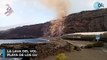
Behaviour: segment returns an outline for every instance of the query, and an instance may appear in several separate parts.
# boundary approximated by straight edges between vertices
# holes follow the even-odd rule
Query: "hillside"
[[[68,16],[66,18],[64,22],[64,26],[65,26],[64,30],[64,34],[78,32],[94,32],[107,31],[107,11],[106,13],[107,9],[102,9],[100,10],[88,11],[84,11],[79,13],[71,14]]]
[[[68,15],[68,16],[61,18],[63,19],[58,19],[51,22],[48,22],[39,24],[31,25],[27,26],[19,27],[12,29],[2,32],[0,32],[0,38],[6,38],[4,39],[9,38],[31,38],[44,37],[55,36],[59,36],[65,34],[77,32],[94,32],[107,31],[107,9],[99,9],[101,10],[86,11],[81,12]]]
[[[15,28],[5,31],[0,32],[0,37],[2,40],[2,38],[4,39],[11,38],[9,39],[13,38],[11,39],[16,38],[35,38],[42,37],[44,34],[44,36],[49,34],[48,30],[49,32],[49,26],[51,25],[50,22],[46,22],[46,23],[37,24],[33,25],[31,25],[20,27]],[[45,32],[47,33],[44,33]]]

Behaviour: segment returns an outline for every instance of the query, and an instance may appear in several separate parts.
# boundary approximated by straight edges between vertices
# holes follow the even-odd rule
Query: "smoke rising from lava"
[[[70,7],[70,0],[21,0],[26,3],[37,4],[35,2],[41,3],[43,5],[48,8],[53,10],[57,13],[57,17],[60,18],[61,18],[67,15],[68,14],[68,10]]]
[[[61,18],[67,15],[68,14],[68,10],[70,6],[69,3],[70,5],[69,0],[42,0],[44,5],[46,5],[46,6],[55,10],[56,10],[57,14],[58,14],[58,18]]]

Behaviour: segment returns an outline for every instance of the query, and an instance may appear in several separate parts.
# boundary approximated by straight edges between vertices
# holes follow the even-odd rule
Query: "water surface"
[[[11,43],[9,44],[14,43],[46,43],[50,40],[40,38],[37,38],[33,39],[0,39],[0,44],[4,44]]]

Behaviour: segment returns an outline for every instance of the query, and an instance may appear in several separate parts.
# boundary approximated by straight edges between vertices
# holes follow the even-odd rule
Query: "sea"
[[[9,44],[22,43],[48,43],[49,41],[49,40],[41,38],[35,38],[31,39],[0,39],[0,45],[3,44]],[[0,57],[0,60],[22,60],[22,58],[6,58],[4,59]]]
[[[0,44],[9,44],[22,43],[48,43],[49,41],[50,40],[39,38],[34,38],[32,39],[0,39]]]

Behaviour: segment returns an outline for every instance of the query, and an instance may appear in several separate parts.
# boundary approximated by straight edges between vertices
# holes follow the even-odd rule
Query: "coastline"
[[[41,43],[35,44],[27,43],[13,44],[14,45],[10,44],[5,45],[5,44],[0,46],[0,48],[4,48],[2,47],[9,49],[9,48],[14,49],[36,49],[38,53],[38,56],[33,58],[29,58],[32,60],[51,60],[49,59],[53,60],[51,59],[55,60],[57,54],[61,53],[65,53],[67,55],[68,59],[69,60],[80,60],[78,59],[83,60],[88,60],[88,58],[91,59],[87,56],[91,56],[93,58],[90,60],[95,60],[98,59],[97,60],[100,59],[105,60],[106,60],[107,53],[100,49],[95,47],[91,48],[87,49],[89,48],[83,48],[81,47],[87,45],[88,44],[92,44],[93,42],[84,41],[86,42],[82,41],[74,41],[70,40],[72,41],[68,40],[70,41],[64,40],[63,39],[56,37],[58,38],[47,38],[50,40],[49,43]],[[99,56],[99,58],[95,58],[93,57],[94,53],[96,56]],[[79,46],[81,45],[82,43],[82,46]],[[101,54],[103,55],[100,55]]]

